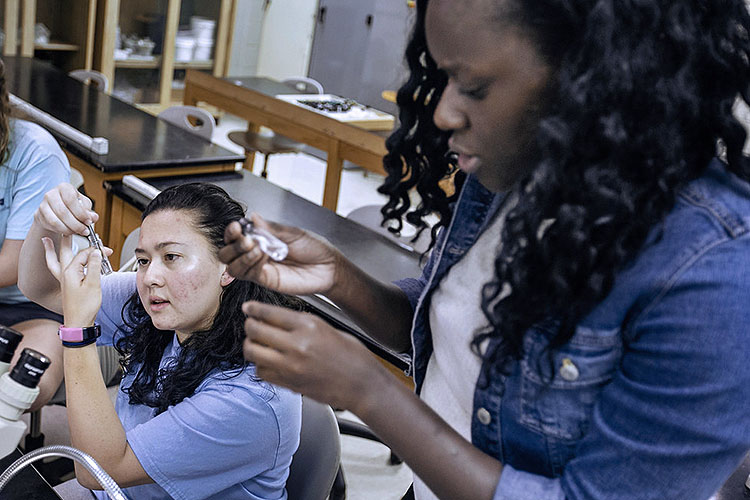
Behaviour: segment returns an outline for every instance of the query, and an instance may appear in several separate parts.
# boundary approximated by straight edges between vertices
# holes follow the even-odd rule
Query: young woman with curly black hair
[[[750,164],[742,153],[747,133],[731,112],[737,99],[750,103],[750,15],[745,0],[417,0],[416,25],[406,53],[411,75],[399,92],[400,126],[388,140],[385,218],[420,223],[428,212],[440,214],[436,241],[422,276],[392,286],[375,282],[326,244],[297,229],[268,224],[268,228],[291,245],[288,259],[272,263],[234,224],[227,229],[228,246],[219,253],[232,274],[285,292],[326,294],[375,338],[399,351],[411,350],[418,398],[388,375],[355,340],[317,321],[268,305],[248,302],[245,353],[263,378],[356,413],[414,470],[416,498],[581,499],[708,499],[738,465],[750,446],[750,344],[747,333],[750,322]],[[446,194],[438,183],[452,175],[456,194]],[[422,201],[413,209],[407,192],[415,187]]]
[[[114,273],[100,278],[100,255],[93,249],[85,249],[74,256],[70,248],[71,234],[85,232],[83,223],[97,219],[88,199],[82,197],[67,183],[48,192],[36,215],[25,250],[31,262],[47,261],[50,272],[21,273],[23,289],[51,309],[64,312],[65,328],[88,327],[96,322],[102,331],[98,344],[113,344],[123,356],[124,375],[114,407],[110,401],[100,373],[95,344],[74,345],[61,329],[69,426],[73,445],[93,456],[132,499],[285,499],[285,484],[291,459],[300,440],[301,396],[259,380],[242,354],[244,316],[240,305],[249,299],[285,307],[297,307],[298,301],[250,282],[233,279],[217,257],[227,224],[244,216],[244,209],[218,186],[196,183],[171,187],[158,195],[144,211],[136,253],[138,272]],[[89,489],[100,489],[99,483],[82,468],[76,467],[77,482]],[[83,488],[72,482],[60,487],[66,498]],[[103,491],[94,491],[95,498],[108,498]],[[59,259],[52,238],[58,239]]]

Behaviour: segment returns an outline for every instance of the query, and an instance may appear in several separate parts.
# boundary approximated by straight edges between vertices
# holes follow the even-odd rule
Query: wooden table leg
[[[111,214],[110,231],[108,237],[110,245],[114,252],[110,258],[113,266],[118,270],[121,258],[123,245],[128,235],[135,229],[140,226],[141,218],[141,211],[136,208],[119,197],[108,193],[111,201]]]
[[[252,173],[255,159],[256,155],[256,151],[249,151],[245,150],[246,158],[245,162],[243,164],[243,169],[247,170]],[[260,130],[260,126],[256,124],[248,122],[247,133],[258,133]]]
[[[340,145],[339,140],[331,139],[328,151],[323,200],[322,206],[332,211],[336,211],[341,178],[343,170],[343,160],[340,154]]]
[[[123,233],[122,224],[124,203],[121,198],[112,196],[112,194],[108,193],[111,209],[111,215],[109,229],[107,236],[109,246],[113,249],[113,253],[110,257],[110,261],[114,270],[118,270],[120,260],[122,244],[125,240],[119,236]]]

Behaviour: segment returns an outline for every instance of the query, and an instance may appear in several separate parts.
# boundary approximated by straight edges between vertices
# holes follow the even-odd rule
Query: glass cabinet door
[[[192,68],[208,71],[223,76],[225,65],[228,28],[233,10],[234,0],[205,1],[199,0],[100,0],[103,4],[101,39],[101,51],[97,62],[105,76],[111,73],[114,84],[113,95],[128,101],[145,105],[146,109],[157,111],[181,100],[185,69]]]
[[[114,54],[114,82],[112,94],[126,101],[144,103],[158,103],[160,99],[160,85],[162,74],[162,58],[165,47],[165,35],[167,31],[168,0],[125,0],[119,3],[118,23],[115,29]]]

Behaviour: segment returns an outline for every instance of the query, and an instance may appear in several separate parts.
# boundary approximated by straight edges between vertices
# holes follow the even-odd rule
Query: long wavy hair
[[[490,327],[475,334],[471,348],[484,357],[484,377],[510,372],[513,362],[523,356],[523,334],[535,324],[555,325],[549,337],[549,352],[569,341],[578,322],[611,291],[616,274],[640,252],[650,231],[657,227],[674,205],[678,190],[702,174],[720,147],[730,172],[750,181],[750,162],[741,154],[747,133],[731,111],[737,98],[750,104],[750,15],[745,0],[497,0],[499,19],[519,25],[554,71],[550,84],[552,97],[538,124],[535,141],[537,159],[514,187],[519,202],[508,212],[494,264],[494,274],[482,290],[481,305]],[[424,215],[432,210],[440,215],[439,228],[450,222],[450,199],[437,184],[455,170],[447,145],[448,133],[436,129],[432,117],[447,80],[430,55],[425,42],[424,21],[428,0],[417,0],[416,23],[405,55],[411,74],[396,96],[400,109],[400,126],[386,142],[389,152],[384,163],[389,176],[380,189],[390,197],[383,210],[385,220],[402,218],[424,225]],[[412,210],[407,190],[415,186],[423,201]],[[455,178],[459,183],[464,179],[460,171]],[[488,340],[486,352],[479,348]]]
[[[244,339],[244,315],[240,308],[244,301],[252,300],[303,310],[302,302],[298,299],[272,291],[251,282],[236,279],[222,289],[218,311],[209,330],[193,332],[181,346],[179,356],[168,365],[160,369],[160,364],[164,351],[173,341],[174,332],[156,329],[136,291],[123,306],[122,317],[128,333],[117,340],[116,348],[122,357],[121,365],[125,373],[135,371],[133,383],[122,390],[129,395],[129,404],[141,404],[156,408],[157,414],[189,397],[209,374],[219,371],[232,373],[221,375],[228,377],[239,375],[248,363],[243,359],[242,346]],[[205,237],[217,253],[224,244],[224,232],[229,223],[244,216],[244,208],[218,186],[202,183],[190,183],[167,188],[151,201],[142,216],[142,220],[152,214],[165,210],[185,211],[191,215],[194,228]]]

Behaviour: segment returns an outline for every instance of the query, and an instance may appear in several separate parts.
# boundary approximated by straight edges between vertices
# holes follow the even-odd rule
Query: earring
[[[227,271],[224,271],[221,276],[221,278],[220,283],[222,287],[226,286],[232,282],[233,282],[235,278],[233,276],[229,275]]]

